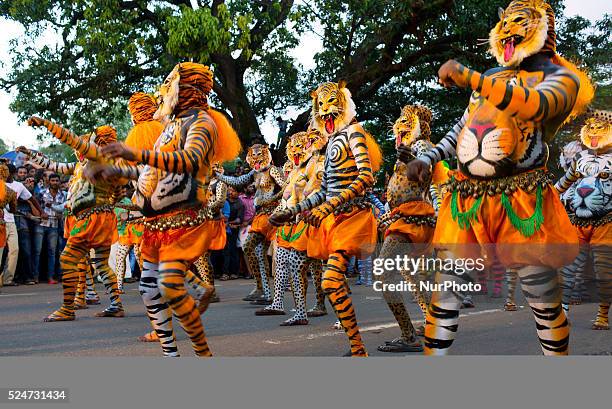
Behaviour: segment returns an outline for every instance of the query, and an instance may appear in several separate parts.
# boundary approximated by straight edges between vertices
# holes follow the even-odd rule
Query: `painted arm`
[[[287,182],[283,176],[283,174],[282,170],[281,170],[275,166],[271,166],[269,171],[271,176],[276,183],[281,189],[281,191],[283,191],[287,183]]]
[[[440,161],[449,159],[456,156],[456,148],[458,136],[461,131],[465,126],[469,113],[467,108],[460,119],[446,135],[441,140],[438,144],[425,151],[418,154],[417,158],[431,166],[433,166]]]
[[[369,156],[367,149],[366,138],[359,128],[351,132],[349,139],[349,147],[352,152],[358,172],[358,176],[336,196],[329,198],[328,203],[332,210],[349,201],[359,196],[364,195],[367,188],[373,185],[374,181],[374,177],[371,168]]]
[[[186,173],[191,174],[196,173],[204,165],[209,152],[216,137],[216,130],[211,120],[203,118],[197,118],[190,126],[186,136],[184,149],[168,152],[161,152],[154,150],[139,150],[135,152],[135,161],[175,174],[182,174]]]
[[[498,78],[472,70],[455,61],[451,60],[443,65],[439,73],[440,78],[443,83],[449,76],[458,87],[469,88],[478,93],[500,110],[524,120],[540,122],[554,118],[564,117],[570,113],[576,101],[580,84],[579,80],[571,71],[561,68],[551,74],[546,76],[544,80],[534,87],[523,86],[516,84],[512,84],[509,80]]]
[[[94,144],[82,137],[80,137],[72,132],[53,122],[42,118],[32,117],[30,120],[33,126],[43,126],[55,137],[61,142],[67,145],[88,159],[99,161],[103,160],[103,157],[98,146]]]
[[[256,172],[255,170],[251,170],[250,172],[244,175],[238,176],[231,176],[219,174],[216,174],[217,179],[228,185],[238,189],[242,188],[250,184],[254,181],[254,177]]]
[[[59,174],[68,175],[73,175],[77,164],[77,162],[72,162],[68,163],[64,162],[56,162],[52,160],[42,153],[35,151],[27,150],[26,154],[29,156],[31,161],[39,166],[52,171]],[[20,151],[24,151],[22,148]]]
[[[573,183],[577,181],[580,177],[580,173],[576,171],[577,161],[573,160],[570,166],[565,173],[554,186],[557,191],[561,194],[570,188]]]
[[[214,215],[217,215],[223,207],[226,201],[227,197],[227,185],[219,180],[216,185],[216,191],[214,196],[208,205],[209,208]]]

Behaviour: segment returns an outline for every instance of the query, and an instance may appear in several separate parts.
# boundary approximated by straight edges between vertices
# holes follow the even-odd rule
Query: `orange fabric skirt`
[[[257,214],[253,219],[250,228],[250,232],[254,232],[263,235],[266,239],[266,241],[270,241],[274,240],[277,228],[269,223],[269,215],[265,214]]]
[[[308,236],[307,253],[309,257],[323,260],[327,260],[332,253],[342,251],[349,255],[359,256],[371,254],[374,250],[377,238],[377,223],[375,217],[370,209],[357,209],[350,212],[341,214],[337,216],[333,214],[328,215],[320,224],[319,229],[309,225],[308,232]]]
[[[213,234],[213,238],[210,244],[209,250],[224,250],[227,240],[226,224],[224,219],[219,219],[217,220],[211,220],[210,224]]]
[[[400,234],[408,238],[413,243],[427,243],[431,242],[435,228],[427,225],[419,225],[408,223],[402,219],[399,219],[392,223],[386,231],[385,236],[392,234]],[[403,204],[393,210],[392,215],[399,214],[403,216],[435,216],[435,211],[430,203],[419,201],[411,201]]]
[[[72,229],[76,220],[75,216],[71,214],[70,214],[65,217],[64,224],[64,232],[63,234],[65,239],[68,239],[70,236],[70,232]]]
[[[116,217],[114,212],[91,213],[88,217],[79,220],[74,216],[70,216],[66,218],[66,231],[68,235],[67,239],[73,243],[82,245],[90,248],[103,247],[109,247],[118,240],[117,223]]]
[[[128,223],[126,227],[125,234],[119,236],[119,244],[129,246],[135,245],[139,245],[142,240],[142,237],[144,233],[144,225],[141,223]]]
[[[291,248],[302,252],[307,250],[308,242],[308,237],[307,232],[308,226],[302,219],[299,223],[291,225],[278,227],[276,237],[278,246],[284,248]],[[286,237],[286,239],[282,237]]]
[[[501,202],[501,195],[483,195],[480,207],[476,213],[477,217],[467,229],[462,229],[452,216],[451,207],[452,193],[446,194],[439,211],[437,224],[433,239],[436,248],[452,251],[457,257],[467,257],[474,258],[485,257],[488,265],[496,256],[505,267],[516,267],[530,265],[558,268],[571,263],[577,255],[579,250],[577,234],[554,188],[550,185],[542,188],[542,212],[544,220],[540,228],[530,237],[523,236],[512,224]],[[530,217],[534,212],[536,201],[536,192],[528,193],[520,189],[509,195],[509,201],[516,214],[523,219]],[[464,199],[458,193],[457,198],[458,212],[464,212],[472,208],[477,199],[470,196]],[[454,175],[459,180],[467,178],[458,172]]]
[[[575,226],[581,244],[600,245],[610,245],[612,242],[612,223],[608,223],[601,226],[593,227],[595,226],[587,226],[583,227],[579,226]]]
[[[154,263],[179,260],[192,263],[209,250],[218,228],[214,226],[213,221],[208,220],[197,226],[189,227],[181,227],[160,231],[149,230],[145,228],[141,245],[141,251],[143,259]],[[179,210],[162,215],[148,220],[152,220],[170,217],[182,213],[189,215],[197,213],[192,209],[186,210]]]

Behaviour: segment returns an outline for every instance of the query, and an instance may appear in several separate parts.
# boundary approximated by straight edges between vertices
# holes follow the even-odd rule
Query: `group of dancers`
[[[324,83],[311,93],[312,113],[308,129],[291,136],[287,144],[287,164],[276,168],[266,144],[249,146],[245,157],[252,171],[239,177],[223,175],[222,163],[236,158],[242,147],[226,116],[207,105],[214,78],[208,66],[190,62],[177,63],[155,96],[136,92],[127,105],[134,124],[124,143],[117,142],[116,130],[107,124],[81,137],[48,120],[32,117],[28,125],[44,128],[75,151],[79,161],[61,164],[25,147],[20,148],[35,164],[71,176],[66,223],[67,245],[61,256],[63,305],[44,320],[48,322],[75,320],[75,311],[86,306],[85,295],[92,268],[103,279],[111,305],[96,315],[102,317],[124,317],[121,299],[122,273],[118,277],[108,264],[111,244],[119,240],[122,257],[134,245],[143,268],[139,287],[153,330],[140,340],[160,342],[164,356],[179,356],[172,320],[173,314],[187,333],[197,356],[212,356],[200,317],[216,297],[209,252],[225,247],[226,231],[221,211],[228,187],[256,186],[256,213],[243,247],[249,272],[256,278],[256,286],[245,299],[263,307],[255,315],[284,315],[284,290],[290,285],[296,312],[282,326],[307,325],[309,318],[326,314],[325,297],[329,301],[351,345],[347,356],[367,356],[346,278],[351,258],[411,256],[418,257],[430,250],[443,259],[484,257],[492,267],[508,272],[510,287],[505,309],[515,309],[514,290],[518,279],[535,320],[537,334],[544,355],[569,354],[569,305],[582,284],[584,262],[591,250],[600,303],[593,329],[608,329],[608,312],[612,295],[611,209],[612,205],[612,112],[587,109],[595,90],[586,74],[557,54],[553,9],[543,0],[512,0],[490,33],[490,51],[501,65],[481,74],[451,59],[439,69],[439,84],[467,89],[473,93],[463,116],[437,144],[430,142],[433,113],[423,105],[405,105],[393,126],[398,158],[386,190],[390,210],[377,220],[368,196],[383,159],[374,138],[359,124],[355,105],[344,81]],[[384,352],[424,352],[428,354],[447,354],[457,333],[459,312],[467,294],[447,291],[418,292],[414,294],[425,318],[424,328],[414,328],[400,292],[384,291],[384,299],[400,327],[400,336],[377,348]],[[566,174],[556,182],[546,168],[550,144],[562,126],[587,111],[587,118],[579,138],[563,154]],[[390,268],[379,277],[385,284],[402,280],[468,283],[471,275],[437,270],[431,277]],[[305,303],[309,272],[313,278],[317,304],[307,311]],[[132,182],[135,192],[131,200],[118,202],[121,187]],[[116,206],[128,212],[127,223],[117,230]],[[0,193],[4,202],[14,202],[14,197],[3,184]],[[266,259],[270,245],[274,249],[272,266]],[[457,160],[457,169],[447,169],[449,160]]]

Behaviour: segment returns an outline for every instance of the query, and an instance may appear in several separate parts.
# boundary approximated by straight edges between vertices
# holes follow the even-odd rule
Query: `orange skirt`
[[[404,220],[400,218],[391,224],[387,230],[385,236],[392,234],[399,234],[405,236],[413,243],[427,243],[431,242],[435,228],[427,225],[419,225],[408,223]],[[430,203],[420,201],[413,201],[402,204],[392,211],[392,215],[399,214],[403,216],[435,216],[435,211]]]
[[[192,263],[209,250],[216,230],[211,221],[206,221],[200,225],[192,227],[183,227],[161,231],[153,231],[145,229],[141,246],[142,259],[155,263],[180,260]]]
[[[118,240],[117,224],[116,217],[114,212],[102,212],[98,213],[91,213],[88,217],[78,220],[76,216],[70,216],[66,218],[66,231],[69,234],[67,238],[70,242],[90,248],[103,247],[109,247]]]
[[[308,242],[308,237],[307,232],[308,226],[302,219],[299,223],[286,226],[282,226],[278,228],[276,237],[278,246],[284,248],[290,248],[302,252],[307,250]]]
[[[128,223],[126,227],[124,235],[119,235],[119,244],[128,246],[137,245],[141,243],[144,232],[144,225],[141,223]]]
[[[213,233],[213,238],[210,244],[209,250],[224,250],[227,240],[226,224],[224,219],[219,219],[210,221],[210,225]]]
[[[600,226],[575,226],[579,239],[581,244],[600,245],[610,245],[612,242],[612,223],[608,223]]]
[[[258,233],[262,235],[266,238],[266,241],[272,241],[275,237],[276,232],[277,228],[269,223],[269,215],[265,214],[257,214],[253,219],[250,228],[250,232]]]
[[[373,253],[376,244],[377,236],[377,223],[375,218],[370,209],[357,209],[350,212],[341,214],[337,216],[333,214],[328,215],[320,224],[319,229],[309,225],[308,232],[308,236],[307,253],[309,257],[323,260],[327,260],[330,254],[340,251],[344,251],[347,255],[356,256],[368,255]]]
[[[68,239],[70,236],[70,232],[72,229],[76,220],[75,216],[71,214],[70,214],[65,217],[64,224],[64,229],[63,236],[64,234],[64,239]]]
[[[453,252],[456,257],[483,258],[489,265],[496,256],[505,267],[518,267],[528,265],[558,268],[571,263],[577,255],[579,250],[577,234],[554,188],[550,185],[542,188],[542,213],[544,221],[531,237],[525,236],[513,226],[501,202],[501,195],[490,196],[486,194],[482,196],[482,203],[476,212],[477,218],[466,229],[462,229],[453,218],[451,210],[452,192],[446,195],[439,211],[437,224],[433,239],[436,248]],[[529,218],[534,212],[536,201],[536,192],[529,193],[519,189],[510,195],[508,199],[515,213],[522,219]],[[471,209],[477,200],[471,196],[463,198],[457,193],[457,208],[460,213]],[[465,176],[458,172],[454,175],[459,179],[465,179]]]

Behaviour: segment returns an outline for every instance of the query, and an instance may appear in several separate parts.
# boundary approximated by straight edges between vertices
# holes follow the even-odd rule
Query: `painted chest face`
[[[479,178],[486,178],[506,176],[515,173],[519,170],[545,166],[548,156],[548,148],[543,139],[544,135],[541,124],[528,121],[523,121],[502,111],[476,93],[473,93],[468,110],[469,114],[465,126],[460,132],[457,143],[457,156],[460,168],[465,174]],[[497,78],[509,79],[511,84],[535,86],[543,79],[543,73],[529,73],[522,71],[518,74],[512,70],[506,70],[492,75]]]
[[[192,175],[184,173],[175,173],[151,167],[147,165],[141,174],[138,181],[138,194],[136,198],[137,204],[145,209],[146,214],[169,208],[178,203],[206,201],[208,187],[199,189],[199,185]],[[172,152],[181,149],[185,142],[187,128],[183,126],[183,119],[177,119],[167,124],[167,125],[155,144],[155,150],[161,152]]]
[[[597,155],[590,152],[584,151],[579,154],[576,165],[576,172],[580,174],[580,178],[574,185],[572,201],[572,206],[577,216],[583,218],[602,217],[612,211],[612,153]]]

